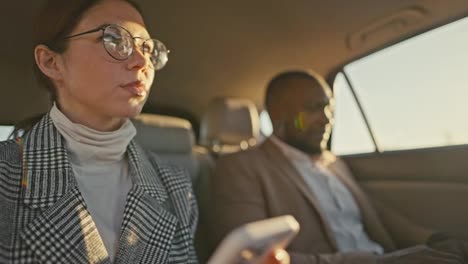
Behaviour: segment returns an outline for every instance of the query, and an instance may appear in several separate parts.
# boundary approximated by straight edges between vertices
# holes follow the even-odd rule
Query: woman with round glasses
[[[20,138],[0,143],[0,263],[197,263],[193,240],[197,216],[196,205],[189,181],[183,170],[163,164],[146,152],[132,140],[136,131],[129,119],[139,114],[148,96],[156,71],[164,67],[167,61],[168,51],[164,44],[150,36],[138,7],[130,0],[48,0],[40,13],[35,26],[35,70],[41,85],[49,91],[53,103],[51,109]]]
[[[48,0],[38,18],[35,27],[35,71],[40,83],[51,94],[52,108],[31,127],[24,123],[25,132],[22,137],[0,143],[0,263],[197,263],[193,242],[197,218],[197,210],[189,179],[180,168],[162,164],[133,141],[136,131],[129,119],[139,114],[148,96],[156,70],[160,70],[167,62],[169,52],[163,43],[151,37],[147,30],[139,8],[131,0]],[[269,263],[278,263],[273,257]]]

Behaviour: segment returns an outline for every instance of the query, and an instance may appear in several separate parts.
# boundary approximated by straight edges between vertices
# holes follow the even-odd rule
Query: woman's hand
[[[261,264],[290,264],[290,259],[289,255],[286,251],[282,249],[278,249],[269,254],[267,257]]]

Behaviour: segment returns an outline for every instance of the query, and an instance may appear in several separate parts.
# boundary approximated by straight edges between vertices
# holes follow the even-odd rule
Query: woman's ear
[[[35,47],[34,53],[35,61],[38,67],[42,72],[44,74],[52,80],[58,81],[62,79],[62,65],[59,60],[59,54],[51,50],[45,45],[40,44]]]

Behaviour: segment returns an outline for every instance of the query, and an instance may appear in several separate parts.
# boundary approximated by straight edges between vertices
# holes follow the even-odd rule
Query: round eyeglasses
[[[107,53],[113,58],[117,60],[126,60],[133,54],[136,44],[136,40],[141,40],[141,50],[146,56],[146,54],[150,55],[151,66],[155,70],[160,70],[165,66],[168,60],[168,54],[170,52],[162,42],[156,39],[144,39],[140,37],[133,37],[131,33],[126,29],[120,26],[112,24],[108,24],[95,29],[69,36],[64,39],[68,39],[87,34],[102,31],[102,39],[103,45]]]

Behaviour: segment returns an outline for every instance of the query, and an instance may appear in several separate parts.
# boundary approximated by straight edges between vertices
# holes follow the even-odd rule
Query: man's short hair
[[[294,70],[292,71],[288,71],[280,73],[270,80],[268,84],[266,89],[265,104],[266,109],[270,110],[275,97],[281,90],[288,88],[286,84],[289,81],[295,79],[305,79],[313,81],[326,90],[326,93],[331,93],[331,89],[325,81],[321,76],[313,72],[304,71],[298,70]]]

